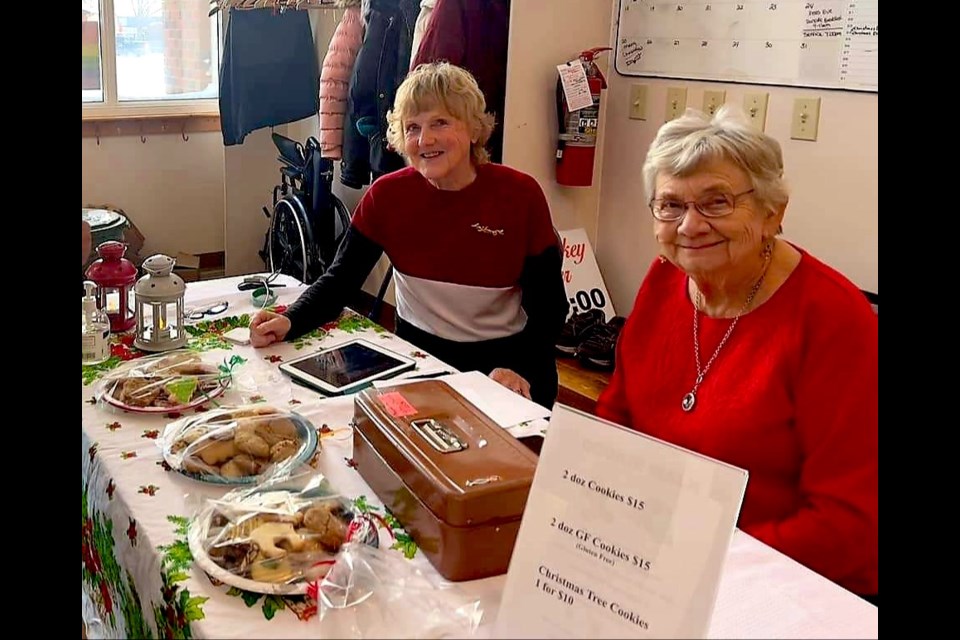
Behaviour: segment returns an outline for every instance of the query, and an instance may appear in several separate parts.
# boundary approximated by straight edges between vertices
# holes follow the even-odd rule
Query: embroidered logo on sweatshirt
[[[504,229],[493,229],[479,223],[474,223],[471,227],[481,233],[487,234],[495,236],[504,236]]]

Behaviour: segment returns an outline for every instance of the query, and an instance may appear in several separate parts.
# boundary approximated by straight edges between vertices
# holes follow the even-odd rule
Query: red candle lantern
[[[135,306],[132,302],[133,296],[133,286],[136,282],[138,271],[135,265],[123,257],[127,247],[123,242],[107,241],[97,247],[98,259],[89,266],[86,272],[86,277],[97,285],[97,306],[105,311],[110,321],[111,333],[123,332],[133,327],[135,323]]]

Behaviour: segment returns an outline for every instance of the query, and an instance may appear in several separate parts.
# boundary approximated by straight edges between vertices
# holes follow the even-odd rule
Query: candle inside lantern
[[[133,294],[133,287],[137,279],[137,267],[123,256],[127,246],[123,242],[107,241],[97,247],[98,258],[86,271],[86,277],[97,285],[97,305],[99,309],[106,312],[110,320],[111,332],[124,332],[135,325],[135,308]]]
[[[149,351],[162,351],[183,347],[186,341],[186,334],[182,329],[184,322],[183,314],[185,286],[182,279],[172,272],[176,261],[166,255],[155,255],[144,261],[143,267],[147,274],[138,281],[134,290],[138,314],[136,347]]]

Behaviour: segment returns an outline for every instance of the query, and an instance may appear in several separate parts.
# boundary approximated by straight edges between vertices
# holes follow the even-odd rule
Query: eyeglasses
[[[188,310],[185,315],[192,320],[201,320],[207,315],[216,315],[225,311],[229,306],[229,302],[225,301],[220,301],[209,305]]]
[[[681,220],[686,214],[688,207],[692,204],[701,215],[710,218],[719,218],[732,214],[736,207],[736,199],[753,193],[756,189],[750,189],[737,194],[716,193],[710,194],[693,201],[683,201],[673,198],[660,198],[652,199],[649,204],[653,216],[658,220],[666,222],[673,222]]]

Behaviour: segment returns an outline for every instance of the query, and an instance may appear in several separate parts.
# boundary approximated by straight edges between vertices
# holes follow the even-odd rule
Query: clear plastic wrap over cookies
[[[480,600],[463,593],[458,585],[446,581],[427,564],[412,562],[396,551],[351,542],[343,546],[334,564],[322,579],[307,591],[317,601],[320,630],[318,636],[325,638],[462,638],[474,636],[483,616]]]
[[[191,522],[188,537],[190,549],[198,565],[213,578],[235,587],[253,592],[280,595],[305,594],[309,584],[323,577],[333,564],[337,553],[348,540],[362,540],[376,545],[376,527],[353,510],[352,503],[338,494],[322,474],[309,467],[300,467],[289,476],[285,472],[263,478],[261,485],[233,490],[220,499],[206,501]]]
[[[215,363],[204,358],[205,354],[184,350],[179,350],[163,354],[133,359],[111,371],[98,381],[95,398],[101,403],[128,411],[147,413],[169,413],[197,407],[218,397],[229,387],[236,367],[244,362],[238,355],[221,363]]]
[[[317,429],[305,418],[297,413],[286,412],[264,403],[231,408],[222,408],[182,418],[167,425],[159,442],[165,461],[177,472],[202,482],[232,485],[254,484],[260,476],[278,472],[278,467],[296,467],[310,462],[319,451],[319,441]]]

